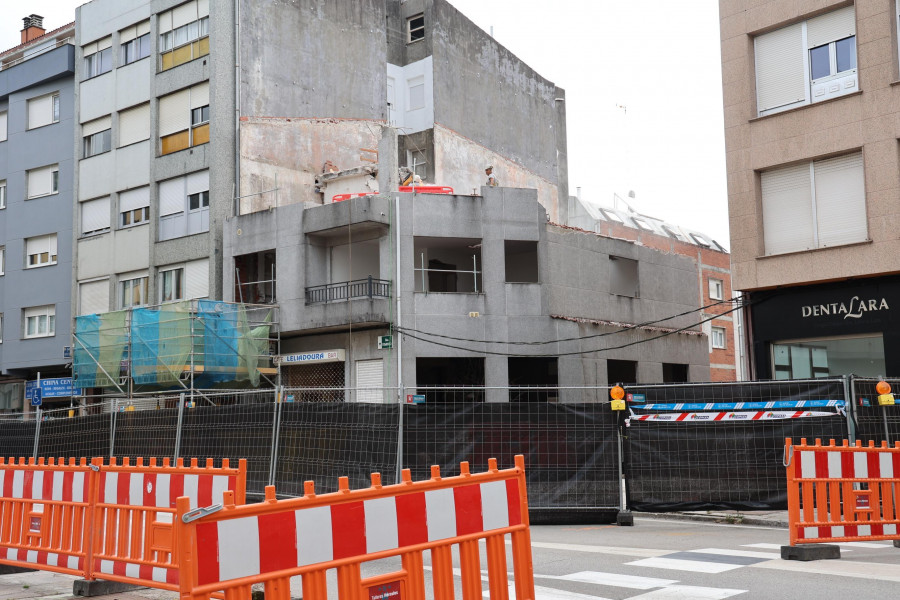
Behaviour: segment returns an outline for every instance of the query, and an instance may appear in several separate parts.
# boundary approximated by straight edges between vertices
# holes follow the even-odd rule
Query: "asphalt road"
[[[705,600],[730,598],[772,600],[784,599],[847,600],[900,598],[900,550],[888,542],[843,544],[841,560],[807,562],[780,560],[780,546],[787,543],[787,530],[780,528],[709,523],[637,517],[634,527],[600,526],[534,526],[532,532],[536,600]],[[0,599],[50,598],[57,600],[71,598],[71,578],[40,572],[0,576]],[[178,595],[151,589],[102,597],[106,600],[174,600]],[[397,559],[366,564],[363,577],[390,572],[400,567]],[[335,577],[330,577],[330,598],[337,598]],[[296,579],[295,596],[300,597],[300,581]],[[461,598],[458,576],[456,580],[457,598]],[[483,590],[488,590],[485,569]]]

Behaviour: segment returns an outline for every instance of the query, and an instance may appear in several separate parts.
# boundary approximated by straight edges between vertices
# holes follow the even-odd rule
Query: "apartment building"
[[[73,96],[74,92],[74,22],[48,32],[44,29],[42,16],[32,15],[25,18],[20,45],[0,53],[0,374],[0,408],[21,408],[24,395],[23,381],[35,378],[39,372],[44,378],[68,375],[67,363],[71,363],[71,326],[70,293],[72,266],[73,155],[71,142],[74,138]]]
[[[697,314],[697,319],[708,339],[709,347],[710,382],[743,380],[743,356],[741,340],[742,328],[741,312],[730,301],[734,295],[731,285],[730,255],[726,249],[710,236],[635,211],[623,200],[626,210],[605,206],[599,206],[583,200],[578,195],[569,197],[568,225],[618,239],[630,240],[638,244],[662,251],[690,257],[694,260],[701,310]],[[664,372],[664,381],[669,379]]]
[[[281,331],[281,381],[292,387],[352,387],[345,400],[393,400],[399,380],[408,394],[430,386],[466,386],[474,389],[445,395],[459,400],[570,402],[607,400],[603,389],[505,390],[504,386],[597,386],[615,382],[708,381],[710,374],[707,339],[697,324],[697,266],[692,258],[622,239],[549,223],[537,190],[483,186],[478,195],[382,193],[319,206],[291,205],[230,218],[225,227],[225,300],[242,295],[266,296],[268,283],[245,284],[230,274],[227,264],[262,264],[266,256],[275,267]],[[439,392],[422,390],[429,401],[445,398]],[[382,144],[383,161],[393,143]]]
[[[826,1],[822,2],[773,0],[749,4],[722,0],[720,10],[733,286],[748,295],[747,317],[753,373],[756,378],[818,377],[847,373],[874,376],[900,373],[900,327],[894,317],[900,305],[900,255],[897,240],[900,212],[898,88],[898,4],[889,0]]]

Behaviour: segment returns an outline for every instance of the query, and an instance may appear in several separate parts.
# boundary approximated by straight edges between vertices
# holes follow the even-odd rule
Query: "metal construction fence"
[[[900,406],[877,406],[874,379],[849,378],[733,383],[627,385],[627,411],[610,411],[608,387],[523,388],[447,387],[398,389],[306,388],[195,391],[193,397],[175,392],[126,398],[82,397],[70,408],[0,415],[0,454],[5,456],[72,457],[184,457],[248,459],[247,496],[260,500],[265,485],[275,485],[281,496],[302,496],[304,480],[315,480],[321,493],[337,490],[337,477],[347,475],[353,488],[369,486],[371,472],[380,472],[385,484],[397,482],[401,468],[410,468],[415,479],[428,477],[433,463],[450,475],[461,461],[484,465],[490,457],[509,464],[517,453],[527,457],[529,506],[541,521],[576,520],[625,508],[646,511],[722,509],[780,509],[786,506],[787,494],[782,462],[785,438],[889,442],[900,439]]]

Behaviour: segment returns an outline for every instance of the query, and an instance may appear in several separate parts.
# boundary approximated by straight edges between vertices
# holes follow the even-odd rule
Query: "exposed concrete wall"
[[[434,0],[430,20],[426,19],[426,29],[433,28],[435,122],[473,141],[559,187],[558,198],[568,199],[566,156],[565,130],[559,123],[564,121],[564,91],[542,77],[454,8],[447,0]],[[556,221],[559,208],[548,207],[551,217]],[[501,186],[511,184],[501,180]]]
[[[323,117],[384,119],[386,112],[385,98],[386,30],[385,0],[302,0],[298,2],[282,2],[275,0],[240,0],[241,22],[241,114],[264,117]]]
[[[247,196],[241,200],[240,213],[244,214],[270,208],[276,205],[276,195],[272,193],[253,195],[274,188],[277,174],[277,206],[307,202],[322,203],[322,195],[316,192],[315,177],[324,172],[325,163],[329,162],[338,169],[346,169],[369,163],[360,160],[360,155],[375,156],[361,151],[362,148],[377,149],[383,125],[377,122],[360,120],[273,118],[243,117],[241,121],[241,196]]]

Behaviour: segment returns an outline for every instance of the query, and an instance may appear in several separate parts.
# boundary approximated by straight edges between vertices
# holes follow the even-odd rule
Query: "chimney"
[[[35,14],[32,14],[27,17],[23,18],[24,24],[23,30],[21,32],[21,43],[24,44],[45,34],[45,30],[42,25],[43,17]]]

